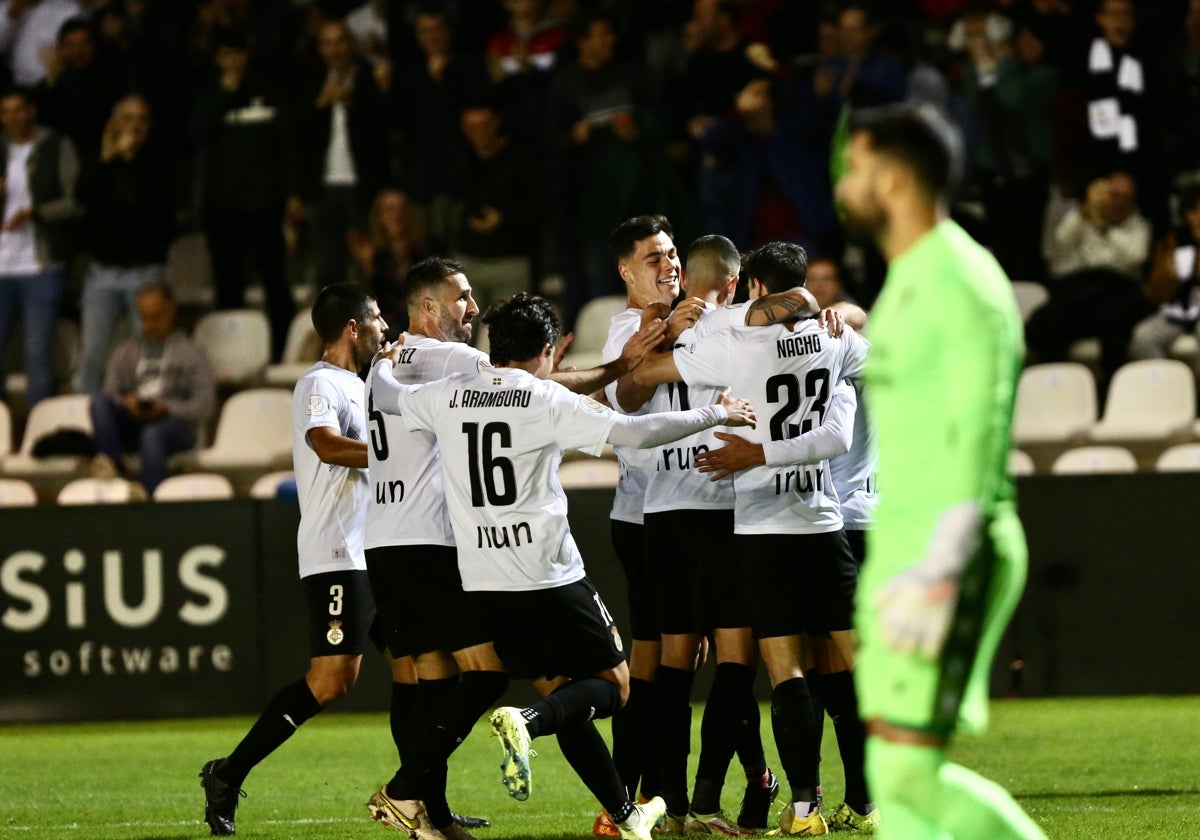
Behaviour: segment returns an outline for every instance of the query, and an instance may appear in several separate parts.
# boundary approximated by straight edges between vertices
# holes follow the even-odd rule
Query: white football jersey
[[[867,530],[873,523],[875,506],[877,502],[875,473],[876,467],[876,442],[874,432],[864,400],[861,379],[854,379],[849,384],[853,387],[857,403],[853,423],[853,441],[848,452],[831,460],[829,464],[832,479],[840,500],[845,527],[851,530]]]
[[[694,464],[695,457],[702,452],[721,447],[723,443],[715,437],[716,427],[652,450],[652,463],[647,475],[644,509],[646,513],[685,509],[728,510],[734,507],[733,477],[711,482],[709,474],[700,473]],[[690,386],[684,382],[661,384],[648,404],[650,413],[685,410],[716,404],[724,387]],[[730,325],[744,323],[745,306],[739,306],[729,313],[730,307],[716,307],[709,304],[705,313],[695,327],[680,333],[677,344],[687,344],[700,338],[708,332],[721,330]]]
[[[612,519],[637,524],[643,524],[643,510],[648,474],[653,465],[654,451],[627,447],[614,447],[619,463],[619,478],[610,515]],[[613,317],[607,339],[602,352],[602,363],[606,364],[619,358],[626,342],[639,330],[642,311],[636,308],[629,308]],[[616,397],[617,384],[615,380],[604,388],[609,402],[615,410],[630,414],[621,409]],[[648,413],[650,408],[648,403],[631,414],[638,415]]]
[[[435,435],[427,431],[410,431],[396,412],[396,396],[393,388],[380,387],[373,368],[367,380],[369,464],[372,492],[366,523],[365,548],[400,545],[429,545],[454,546],[454,540],[443,489],[440,455]],[[424,384],[457,373],[478,370],[479,364],[488,362],[487,355],[465,344],[438,340],[405,332],[399,360],[392,368],[393,379],[404,384]]]
[[[614,421],[614,412],[594,400],[519,369],[483,366],[473,373],[459,374],[399,393],[397,406],[409,430],[435,432],[441,454],[444,484],[464,591],[519,591],[552,588],[582,579],[586,570],[567,523],[567,499],[557,476],[564,449],[572,448],[599,456]]]
[[[868,343],[848,327],[840,339],[833,339],[813,319],[795,322],[794,326],[734,327],[709,334],[674,350],[674,361],[688,385],[729,385],[734,396],[750,400],[758,416],[757,428],[738,431],[753,442],[792,438],[820,424],[836,384],[844,378],[861,375]],[[735,476],[735,533],[819,533],[837,530],[844,524],[826,460],[817,464],[786,467],[761,466],[739,472]]]
[[[326,426],[345,438],[363,441],[366,418],[363,384],[355,373],[322,361],[312,366],[297,383],[293,395],[292,418],[293,466],[296,477],[301,514],[297,537],[300,577],[334,571],[365,570],[364,533],[369,491],[368,470],[327,464],[320,460],[308,441],[307,431]]]

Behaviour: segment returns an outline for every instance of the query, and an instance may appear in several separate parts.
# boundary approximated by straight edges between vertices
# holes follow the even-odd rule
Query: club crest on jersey
[[[581,408],[589,412],[597,414],[603,414],[606,410],[602,404],[588,396],[581,396],[580,403]]]
[[[619,632],[616,627],[612,627],[611,630],[613,637],[613,643],[617,652],[623,652],[623,643]]]
[[[338,645],[345,639],[345,633],[341,628],[343,623],[338,620],[333,620],[329,622],[329,629],[326,635],[327,641],[332,645]]]
[[[326,397],[318,394],[309,395],[307,413],[311,416],[320,416],[326,414],[329,409],[329,403]]]

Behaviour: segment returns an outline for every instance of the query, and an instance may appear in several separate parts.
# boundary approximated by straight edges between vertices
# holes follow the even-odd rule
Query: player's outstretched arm
[[[755,425],[756,421],[754,410],[747,401],[738,399],[723,404],[713,405],[687,411],[655,413],[637,416],[614,414],[615,421],[608,435],[608,442],[614,445],[648,448],[672,442],[720,424],[735,426]]]
[[[611,362],[592,368],[581,371],[555,371],[549,378],[576,393],[589,394],[601,389],[610,383],[624,376],[640,365],[649,353],[661,342],[666,330],[666,324],[661,320],[655,319],[646,323],[626,342],[619,357]]]
[[[366,442],[342,436],[330,426],[318,426],[307,431],[307,441],[322,463],[347,467],[368,468],[368,454]]]
[[[396,356],[382,351],[376,358],[371,377],[371,400],[375,408],[387,413],[397,415],[403,415],[402,406],[403,400],[410,394],[420,389],[421,386],[401,383],[396,380],[393,373],[393,367]],[[398,345],[394,348],[393,353],[399,353]]]

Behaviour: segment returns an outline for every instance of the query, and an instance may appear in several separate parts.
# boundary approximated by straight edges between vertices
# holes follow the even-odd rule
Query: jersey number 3
[[[507,449],[511,447],[511,432],[509,424],[500,421],[484,424],[481,432],[479,423],[462,423],[462,429],[467,438],[469,474],[473,507],[482,507],[486,504],[493,506],[511,505],[516,499],[516,483],[514,467],[511,459],[493,454],[496,449]],[[499,487],[496,481],[499,473]]]

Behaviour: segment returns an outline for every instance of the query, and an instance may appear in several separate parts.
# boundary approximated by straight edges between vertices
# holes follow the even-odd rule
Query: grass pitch
[[[1195,698],[1126,698],[1118,699],[1026,700],[995,703],[991,729],[985,737],[959,739],[952,757],[1006,786],[1052,838],[1200,838],[1200,703]],[[161,722],[0,727],[0,838],[130,838],[166,840],[208,837],[197,773],[205,760],[227,753],[252,721],[246,717]],[[238,816],[238,837],[268,839],[402,836],[370,822],[364,805],[370,794],[392,774],[395,760],[385,715],[325,715],[308,722],[299,734],[251,774]],[[479,840],[587,838],[598,807],[564,762],[552,737],[535,741],[532,797],[522,804],[509,799],[499,779],[499,748],[484,722],[451,761],[451,806],[462,812],[489,816],[495,827],[477,832]],[[826,803],[830,809],[841,800],[841,770],[831,729],[827,725],[823,770]],[[735,765],[726,787],[725,809],[736,812],[743,782]],[[764,708],[764,740],[773,768],[778,769]],[[698,739],[700,709],[692,717]]]

